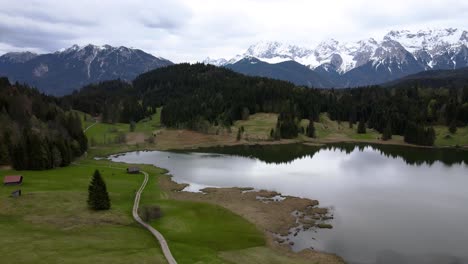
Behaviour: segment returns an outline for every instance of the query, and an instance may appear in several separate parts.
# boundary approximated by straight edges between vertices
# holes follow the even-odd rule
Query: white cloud
[[[468,29],[468,1],[450,0],[395,0],[391,1],[371,0],[331,0],[323,1],[289,0],[239,0],[235,1],[217,0],[169,0],[137,1],[109,0],[95,1],[91,0],[71,1],[40,0],[20,1],[0,0],[0,52],[29,49],[42,52],[52,51],[75,44],[105,44],[135,47],[177,62],[202,60],[205,56],[216,57],[230,57],[240,52],[255,42],[262,40],[274,40],[303,45],[314,46],[327,37],[345,41],[371,37],[379,38],[389,30],[405,28],[414,29],[430,27],[457,27],[463,29]]]

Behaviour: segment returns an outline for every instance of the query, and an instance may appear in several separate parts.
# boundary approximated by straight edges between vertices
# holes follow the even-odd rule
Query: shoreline
[[[298,258],[298,260],[309,261],[332,264],[337,263],[345,263],[343,259],[336,254],[308,249],[304,249],[295,253],[291,248],[291,242],[286,237],[293,234],[292,230],[297,230],[301,228],[309,229],[330,228],[329,223],[333,218],[328,208],[319,207],[319,201],[291,196],[283,196],[278,192],[266,190],[256,190],[252,188],[241,188],[237,187],[223,188],[210,187],[200,190],[203,192],[188,192],[182,190],[189,184],[178,183],[173,180],[173,176],[167,172],[158,180],[161,190],[167,194],[169,199],[185,201],[209,203],[221,206],[237,214],[256,225],[264,234],[266,241],[266,245],[273,250],[292,258]],[[275,202],[273,198],[279,196],[285,198]],[[299,217],[294,213],[299,211],[302,216]]]

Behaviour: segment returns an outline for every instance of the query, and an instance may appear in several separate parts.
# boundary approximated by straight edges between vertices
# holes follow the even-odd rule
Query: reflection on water
[[[168,169],[176,181],[190,184],[189,191],[196,191],[208,186],[221,187],[250,187],[273,190],[286,195],[318,199],[322,206],[332,207],[334,212],[333,229],[301,232],[294,238],[294,251],[312,247],[316,249],[336,253],[351,263],[468,263],[468,190],[468,155],[466,151],[445,149],[427,149],[392,146],[374,146],[341,144],[318,147],[298,144],[274,146],[244,146],[202,149],[196,153],[166,152],[134,152],[112,157],[116,161],[153,164]]]

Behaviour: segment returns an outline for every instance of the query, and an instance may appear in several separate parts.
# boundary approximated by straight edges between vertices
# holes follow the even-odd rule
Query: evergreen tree
[[[382,136],[382,140],[387,141],[385,140],[390,140],[392,137],[392,131],[391,124],[392,123],[388,122],[387,125],[384,130]]]
[[[313,138],[315,138],[316,137],[314,123],[313,119],[312,118],[309,120],[309,124],[307,130],[307,136]]]
[[[431,146],[434,144],[435,138],[435,131],[432,127],[426,128],[422,125],[417,124],[413,122],[408,122],[405,132],[404,139],[405,142],[418,145]]]
[[[110,209],[111,205],[109,196],[107,190],[106,185],[100,174],[99,170],[95,170],[93,177],[88,188],[88,200],[87,202],[89,207],[94,210],[106,210]]]
[[[456,122],[454,121],[453,120],[450,124],[449,128],[449,132],[452,134],[455,134],[457,130]]]
[[[366,132],[366,125],[363,119],[361,119],[358,124],[357,133],[360,134],[365,134]]]

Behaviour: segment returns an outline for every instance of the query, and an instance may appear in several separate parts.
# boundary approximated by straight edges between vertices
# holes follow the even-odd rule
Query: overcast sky
[[[311,0],[150,0],[72,0],[0,0],[0,54],[11,51],[29,50],[41,53],[54,51],[74,44],[83,45],[90,43],[101,45],[106,44],[138,48],[155,55],[164,57],[175,62],[203,60],[207,55],[214,58],[223,57],[230,58],[246,49],[251,44],[264,40],[273,40],[313,47],[323,40],[329,38],[334,38],[341,41],[352,41],[370,37],[380,38],[391,29],[424,29],[430,27],[454,27],[468,30],[468,0],[327,0],[323,1]]]

